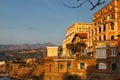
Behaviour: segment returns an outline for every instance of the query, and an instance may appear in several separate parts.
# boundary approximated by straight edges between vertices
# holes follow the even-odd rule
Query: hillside
[[[57,46],[55,44],[49,43],[45,43],[43,44],[30,44],[16,45],[0,45],[0,51],[11,50],[25,49],[33,49],[46,48],[48,46]]]

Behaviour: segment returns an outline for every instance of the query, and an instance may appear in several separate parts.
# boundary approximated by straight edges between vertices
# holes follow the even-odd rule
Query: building
[[[92,40],[93,44],[94,52],[96,56],[96,62],[97,60],[96,67],[99,75],[103,74],[107,76],[105,77],[110,77],[110,75],[115,76],[113,77],[117,77],[117,76],[119,69],[119,63],[118,56],[119,56],[117,51],[118,47],[118,39],[117,35],[120,34],[120,26],[119,28],[120,22],[120,9],[119,4],[120,6],[120,1],[118,0],[112,0],[111,2],[104,7],[98,11],[93,15],[93,20],[94,24],[92,29],[91,29],[89,33],[90,35],[90,39]],[[112,77],[110,78],[113,80],[115,80]]]
[[[58,56],[58,47],[47,47],[47,56],[49,57]]]
[[[62,43],[63,50],[62,55],[65,56],[69,56],[68,51],[66,47],[66,44],[71,43],[73,38],[76,33],[84,33],[88,34],[88,32],[91,28],[92,27],[92,23],[78,22],[75,23],[68,28],[67,27],[65,38]],[[91,44],[88,44],[88,46],[91,46]],[[88,36],[87,35],[87,37],[88,37]]]
[[[59,80],[63,80],[63,79],[66,74],[77,75],[80,77],[80,80],[117,80],[118,76],[120,76],[120,58],[118,53],[120,53],[120,39],[118,38],[120,34],[120,0],[113,0],[105,6],[94,14],[93,15],[93,24],[89,23],[75,23],[66,30],[66,35],[64,40],[63,41],[63,55],[59,56],[49,57],[45,57],[45,80],[54,80],[58,79]],[[74,56],[70,56],[68,51],[66,47],[66,44],[70,43],[74,43],[81,42],[81,41],[86,43],[87,45],[88,46],[84,48],[84,55],[79,55],[79,53]]]

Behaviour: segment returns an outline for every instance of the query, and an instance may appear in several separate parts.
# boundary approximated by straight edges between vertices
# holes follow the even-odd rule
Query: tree
[[[92,7],[92,8],[89,9],[92,10],[98,6],[104,3],[105,3],[105,1],[97,0],[97,2],[97,3],[94,2],[90,0],[83,0],[85,1],[77,0],[73,0],[76,1],[80,4],[73,6],[69,6],[64,3],[63,3],[66,7],[71,8],[77,8],[81,7],[84,3],[89,2]],[[95,0],[95,1],[96,1],[96,0]]]
[[[75,74],[67,74],[69,73],[65,74],[63,77],[63,80],[81,80],[80,76],[79,76]]]
[[[66,44],[66,48],[70,51],[70,55],[73,55],[78,52],[81,53],[83,53],[85,48],[86,48],[87,45],[83,42],[79,42],[75,43],[72,43]]]

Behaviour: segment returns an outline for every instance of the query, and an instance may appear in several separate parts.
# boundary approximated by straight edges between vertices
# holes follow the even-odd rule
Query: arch
[[[99,33],[101,33],[101,27],[99,27]]]
[[[101,41],[102,40],[100,35],[99,37],[99,41]]]
[[[114,40],[115,36],[114,38],[114,35],[111,35],[111,40]]]
[[[111,30],[114,30],[114,23],[112,21],[110,24],[111,28]]]
[[[111,67],[112,71],[116,71],[118,67],[117,64],[118,63],[112,63]]]
[[[106,31],[106,24],[104,24],[103,29],[103,31]]]

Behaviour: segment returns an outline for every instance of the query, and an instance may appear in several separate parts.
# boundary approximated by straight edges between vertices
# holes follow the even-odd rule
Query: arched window
[[[106,31],[106,24],[104,24],[103,29],[103,31]]]
[[[101,33],[101,26],[99,29],[99,33]]]
[[[111,40],[114,40],[114,35],[111,35]]]
[[[116,63],[112,63],[112,71],[116,71],[117,69],[117,64]]]
[[[101,35],[99,38],[99,41],[101,41]]]
[[[111,28],[111,30],[114,30],[114,23],[112,21],[110,24]]]
[[[82,31],[82,26],[80,26],[79,29],[79,31]]]

